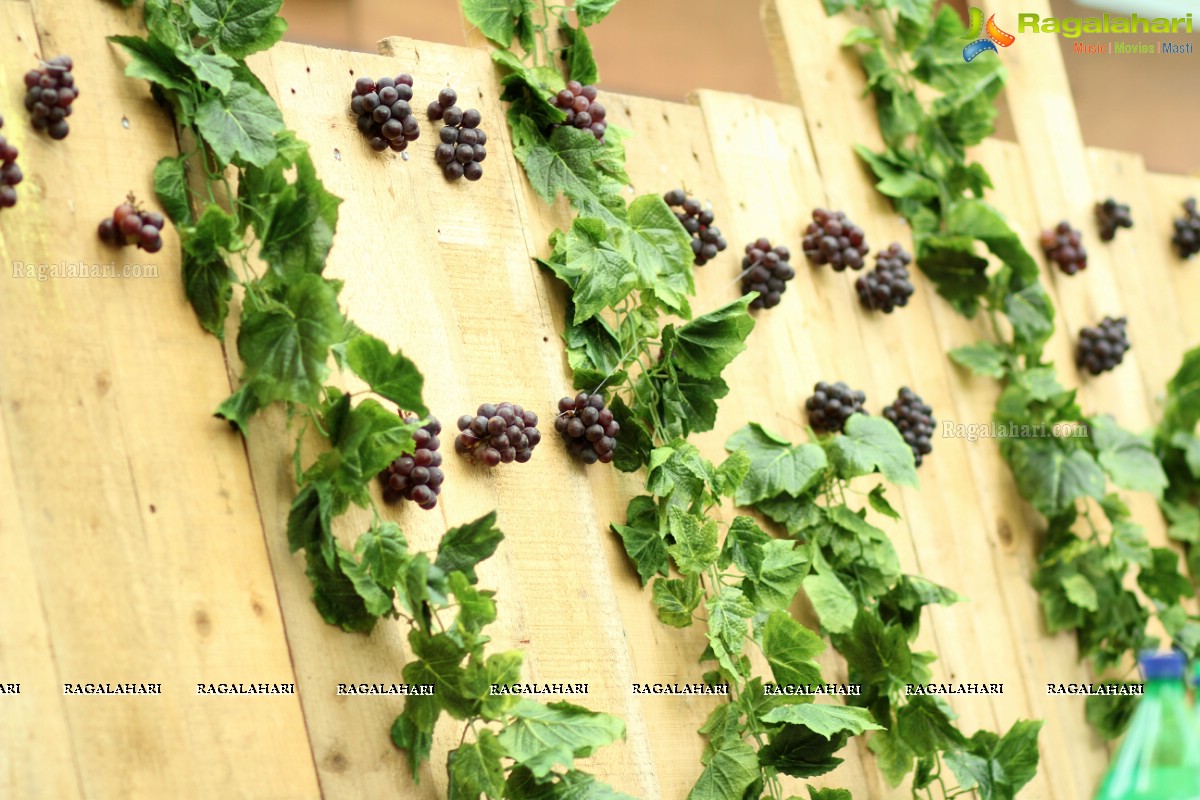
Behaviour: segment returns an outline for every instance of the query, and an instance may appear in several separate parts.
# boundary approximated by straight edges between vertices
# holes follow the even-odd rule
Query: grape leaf
[[[692,575],[683,580],[656,578],[653,584],[653,602],[657,609],[658,618],[665,624],[680,628],[691,626],[693,619],[693,613],[703,598],[698,576]]]
[[[753,748],[741,740],[727,744],[713,753],[705,768],[689,793],[687,800],[730,800],[734,798],[741,798],[746,789],[760,776],[759,761]]]
[[[886,419],[856,413],[847,420],[844,434],[833,437],[828,444],[830,458],[839,475],[846,479],[868,474],[878,471],[892,483],[914,487],[918,485],[912,448],[907,444],[895,426]]]
[[[1020,352],[1027,354],[1039,353],[1043,345],[1049,338],[1053,331],[1054,308],[1048,295],[1040,284],[1035,283],[1013,292],[1007,293],[1004,298],[1004,312],[1013,328],[1016,349]]]
[[[493,732],[485,728],[478,732],[476,741],[460,746],[449,753],[447,762],[448,800],[477,800],[481,794],[491,797],[500,797],[504,789],[505,771],[501,760],[506,754]]]
[[[155,166],[153,175],[154,189],[160,204],[171,220],[178,226],[189,226],[194,222],[188,190],[188,181],[186,173],[186,161],[184,157],[163,157]]]
[[[537,778],[545,778],[557,764],[570,769],[575,759],[589,756],[597,748],[625,738],[625,725],[619,718],[563,702],[559,702],[543,705],[527,699],[523,699],[512,711],[513,719],[501,732],[498,740],[509,756],[519,765],[526,767]]]
[[[808,784],[809,800],[853,800],[850,790],[836,788],[826,788],[818,789]]]
[[[854,597],[833,572],[821,572],[807,575],[802,585],[804,590],[820,619],[821,625],[825,630],[835,633],[847,632],[853,625],[857,612],[858,604]]]
[[[743,574],[752,580],[760,580],[765,553],[762,547],[771,541],[771,537],[759,528],[751,517],[739,516],[734,519],[729,528],[719,557],[718,566],[722,570],[726,569],[732,564],[736,564]]]
[[[875,754],[877,765],[890,785],[894,787],[899,785],[907,774],[912,771],[915,755],[910,746],[899,736],[897,731],[893,729],[872,736],[868,744],[869,749]]]
[[[955,236],[929,236],[919,241],[916,262],[921,269],[934,283],[938,291],[959,313],[972,318],[979,308],[979,299],[988,289],[988,280],[985,272],[988,262],[974,253],[974,241],[971,237]]]
[[[719,554],[718,547],[718,530],[716,520],[699,518],[677,507],[671,507],[668,512],[668,522],[670,533],[676,542],[667,548],[679,571],[685,575],[696,575],[704,572],[716,562]]]
[[[806,550],[793,541],[773,539],[763,545],[763,560],[758,577],[748,578],[742,583],[747,595],[759,610],[766,611],[788,608],[809,572],[809,560]]]
[[[286,28],[286,23],[276,17],[283,0],[191,0],[188,6],[192,20],[203,35],[214,41],[221,51],[237,58],[243,58],[253,52],[267,48],[281,38]]]
[[[566,50],[564,55],[568,65],[568,75],[571,80],[575,80],[584,85],[593,85],[599,82],[599,71],[590,42],[583,28],[574,28],[564,22],[559,29],[564,41]]]
[[[771,668],[776,683],[782,685],[815,685],[823,683],[819,666],[814,660],[825,648],[825,643],[820,637],[798,622],[785,610],[777,610],[768,616],[762,631],[762,650]]]
[[[867,709],[849,706],[811,703],[777,706],[762,717],[763,722],[776,723],[781,722],[805,726],[814,732],[829,739],[840,733],[858,735],[870,730],[884,730],[883,726],[876,724]]]
[[[397,581],[406,560],[408,543],[398,525],[390,521],[380,521],[360,537],[355,544],[355,551],[361,556],[363,566],[368,570],[375,581],[384,586],[393,586]]]
[[[580,25],[585,27],[595,25],[606,17],[615,6],[618,0],[578,0],[575,4],[575,10],[578,16]]]
[[[1099,599],[1095,588],[1085,575],[1077,573],[1063,578],[1061,583],[1064,594],[1072,604],[1093,612],[1099,610]]]
[[[757,423],[750,423],[730,436],[725,445],[727,451],[743,451],[749,456],[751,467],[736,496],[736,504],[745,506],[782,494],[797,496],[804,493],[823,477],[827,464],[825,452],[820,446],[813,444],[792,445],[785,439]]]
[[[1088,695],[1085,700],[1085,716],[1090,725],[1107,740],[1115,739],[1122,735],[1127,728],[1133,714],[1139,706],[1140,696],[1131,694],[1122,695]]]
[[[868,496],[868,502],[872,509],[881,514],[895,520],[900,520],[900,515],[891,505],[885,496],[885,490],[883,484],[879,484],[871,490]]]
[[[196,78],[211,85],[222,94],[226,94],[230,90],[233,79],[233,69],[238,63],[228,56],[220,53],[213,54],[195,50],[180,45],[175,51],[177,58],[191,69]]]
[[[578,325],[592,318],[606,308],[617,305],[638,286],[638,277],[629,252],[621,236],[614,236],[614,229],[609,228],[602,220],[588,217],[576,217],[567,236],[567,258],[572,267],[581,271],[572,299],[575,312],[573,323]]]
[[[478,581],[474,568],[478,563],[491,557],[504,537],[503,531],[496,527],[496,512],[492,511],[470,523],[452,528],[445,533],[439,544],[435,565],[448,573],[456,571],[462,572],[472,584]]]
[[[269,163],[277,154],[275,135],[285,127],[278,108],[270,97],[250,84],[236,79],[226,95],[208,98],[197,108],[195,123],[201,135],[217,157],[221,165],[232,163],[236,159],[261,167]]]
[[[613,523],[610,527],[621,537],[627,555],[634,563],[644,586],[655,574],[668,575],[669,563],[667,546],[658,527],[657,514],[653,500],[645,496],[633,497],[628,506],[625,526]]]
[[[1029,500],[1037,510],[1048,516],[1052,516],[1070,508],[1078,498],[1089,497],[1099,500],[1104,496],[1105,478],[1091,453],[1079,449],[1067,451],[1053,438],[1011,440],[1010,464],[1021,494]]]
[[[697,378],[716,378],[735,357],[746,349],[744,342],[755,324],[747,310],[751,298],[743,297],[720,308],[696,318],[677,329],[668,326],[663,333],[664,350],[669,352],[678,368]]]
[[[569,126],[558,126],[547,139],[542,136],[527,118],[519,118],[513,125],[514,154],[524,165],[527,178],[537,193],[548,203],[553,203],[560,192],[566,195],[581,211],[593,216],[599,216],[608,224],[616,224],[622,221],[611,209],[618,204],[624,212],[624,201],[620,196],[621,182],[607,178],[597,164],[603,148],[592,134]]]
[[[974,374],[999,379],[1005,374],[1008,355],[1003,349],[989,342],[978,342],[972,345],[963,346],[950,351],[949,355],[954,361],[971,370]]]
[[[837,640],[836,645],[862,683],[878,684],[882,686],[901,686],[908,683],[912,674],[912,655],[909,649],[905,632],[900,626],[886,626],[877,616],[865,611],[860,611],[849,634]]]
[[[950,707],[943,698],[936,696],[922,695],[908,698],[907,702],[900,706],[896,712],[896,729],[901,737],[919,754],[955,748],[965,743],[965,738],[953,724],[954,714]]]
[[[503,797],[507,800],[635,800],[630,796],[615,790],[608,785],[598,781],[590,774],[574,770],[562,774],[552,781],[538,781],[528,769],[517,767],[510,772]]]
[[[1164,409],[1162,425],[1169,431],[1183,431],[1192,434],[1200,417],[1200,347],[1195,347],[1187,352],[1180,367],[1167,384],[1167,399]]]
[[[333,242],[341,199],[326,190],[316,175],[311,157],[305,152],[293,159],[296,167],[295,181],[278,186],[271,180],[264,181],[256,167],[247,168],[245,180],[249,186],[266,182],[269,195],[260,194],[252,200],[263,210],[263,220],[253,220],[260,239],[260,257],[271,266],[271,276],[287,283],[306,273],[322,274]],[[282,183],[282,165],[277,159],[266,171],[279,174]]]
[[[687,317],[691,315],[687,297],[695,291],[692,264],[694,256],[691,247],[691,237],[662,198],[655,193],[637,197],[628,207],[628,223],[633,235],[631,239],[633,259],[639,275],[639,288],[650,291],[655,299],[668,311]],[[692,372],[699,377],[714,377]]]
[[[1101,415],[1091,418],[1088,422],[1092,442],[1098,452],[1098,460],[1100,465],[1117,486],[1134,491],[1145,491],[1159,498],[1169,482],[1166,474],[1149,441],[1121,428],[1110,415]]]
[[[143,79],[166,89],[184,92],[189,90],[192,77],[190,70],[175,55],[171,48],[156,40],[148,40],[132,36],[117,35],[107,37],[109,41],[119,45],[131,59],[125,68],[125,76]]]
[[[606,379],[618,386],[625,378],[625,371],[620,369],[623,354],[616,334],[604,317],[594,316],[583,323],[568,325],[563,333],[568,363],[574,373],[574,388],[589,390],[599,385]],[[574,310],[570,309],[569,316],[574,317]]]
[[[980,731],[973,735],[965,749],[947,753],[944,759],[964,790],[976,789],[982,800],[1013,800],[1020,789],[1035,775],[1038,761],[1037,736],[1043,723],[1039,721],[1018,721],[1001,737],[987,731]]]
[[[1145,592],[1147,596],[1166,605],[1176,604],[1181,597],[1190,597],[1193,593],[1190,581],[1178,571],[1179,554],[1172,549],[1163,547],[1151,549],[1152,560],[1150,566],[1142,568],[1137,579],[1139,587]]]
[[[746,598],[740,590],[734,587],[724,587],[707,601],[706,606],[708,613],[708,629],[706,633],[714,654],[721,665],[733,674],[737,672],[735,661],[741,657],[743,642],[748,630],[747,621],[756,613],[756,609]]]
[[[533,12],[533,4],[528,0],[461,0],[461,9],[468,22],[479,30],[499,47],[506,48],[511,44],[521,19]]]
[[[830,738],[825,737],[804,726],[796,725],[785,725],[781,730],[771,734],[769,743],[758,751],[758,762],[765,767],[771,767],[783,774],[795,777],[814,777],[831,771],[844,761],[840,758],[833,755],[845,745],[849,737],[845,734],[837,734]]]
[[[368,632],[375,626],[377,614],[373,613],[356,587],[356,581],[345,572],[346,561],[341,557],[344,553],[352,563],[352,558],[337,544],[338,557],[331,567],[318,549],[307,550],[307,574],[313,587],[313,600],[319,613],[328,624],[338,626],[348,632]],[[373,596],[378,601],[383,592]]]
[[[332,538],[332,528],[333,508],[332,489],[327,482],[314,482],[303,485],[290,506],[287,524],[287,533],[290,552],[313,547],[323,541]]]
[[[423,416],[429,413],[422,400],[423,377],[414,363],[401,352],[391,353],[386,343],[368,334],[360,333],[346,344],[345,351],[346,362],[354,372],[366,381],[374,392],[397,404],[398,408]]]

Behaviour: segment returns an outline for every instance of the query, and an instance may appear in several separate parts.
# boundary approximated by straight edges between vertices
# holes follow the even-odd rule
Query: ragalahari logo
[[[995,14],[989,17],[985,27],[983,23],[983,12],[978,7],[969,7],[969,32],[962,38],[972,41],[963,48],[963,57],[965,62],[970,62],[982,53],[989,51],[998,53],[998,47],[1009,47],[1015,40],[1015,36],[1000,29],[995,22]],[[987,35],[981,36],[985,31]]]

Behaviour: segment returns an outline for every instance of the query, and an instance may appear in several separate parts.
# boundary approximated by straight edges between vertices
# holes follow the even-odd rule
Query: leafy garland
[[[932,3],[895,0],[823,0],[828,15],[851,9],[864,13],[868,24],[851,30],[842,45],[856,48],[875,104],[885,148],[881,153],[857,145],[856,151],[878,177],[877,187],[908,220],[913,231],[918,265],[955,309],[970,318],[982,307],[991,318],[995,339],[955,349],[950,357],[974,372],[1001,380],[1004,386],[993,419],[1019,435],[1001,440],[1001,452],[1012,469],[1019,491],[1049,522],[1034,581],[1049,631],[1075,630],[1080,652],[1100,672],[1130,662],[1139,650],[1158,644],[1145,630],[1152,614],[1157,615],[1176,645],[1195,657],[1200,653],[1200,619],[1188,615],[1179,601],[1193,593],[1187,579],[1177,571],[1178,554],[1168,548],[1151,548],[1123,501],[1107,485],[1160,496],[1169,482],[1148,440],[1120,428],[1110,416],[1084,416],[1072,392],[1059,385],[1054,365],[1044,360],[1044,346],[1053,331],[1054,312],[1035,263],[1001,215],[981,198],[991,182],[983,166],[967,160],[965,150],[993,133],[994,100],[1005,78],[998,59],[980,58],[964,64],[957,54],[966,28],[948,6],[933,14]],[[1088,698],[1087,716],[1108,737],[1119,735],[1136,698]],[[1126,572],[1138,568],[1138,585],[1152,606],[1122,584]],[[1083,427],[1080,436],[1039,436],[1037,432],[1064,429],[1056,426]],[[981,244],[1002,263],[992,274],[976,246]],[[922,103],[916,85],[933,100]]]
[[[1181,367],[1168,383],[1163,417],[1155,433],[1155,449],[1167,475],[1167,485],[1159,505],[1170,524],[1167,535],[1186,546],[1188,566],[1193,581],[1200,581],[1200,437],[1197,433],[1197,424],[1200,420],[1200,346],[1185,354]]]
[[[413,433],[425,420],[409,425],[374,397],[421,416],[429,413],[422,399],[423,378],[411,360],[346,319],[336,301],[343,283],[323,277],[341,203],[320,182],[306,145],[285,127],[278,107],[243,59],[278,42],[287,25],[277,14],[282,0],[146,0],[143,14],[148,37],[110,36],[131,57],[125,74],[150,81],[153,97],[172,112],[180,137],[196,143],[187,153],[159,161],[154,172],[155,193],[180,234],[184,289],[203,327],[222,340],[234,284],[244,291],[236,346],[245,368],[242,386],[215,412],[245,434],[250,417],[278,401],[286,405],[289,421],[302,418],[293,455],[297,490],[286,528],[291,551],[305,550],[317,609],[328,623],[365,634],[384,616],[407,620],[412,658],[402,670],[407,683],[433,685],[435,694],[409,696],[391,731],[394,743],[407,752],[414,777],[431,752],[434,727],[443,712],[466,723],[460,745],[448,753],[449,796],[526,798],[625,797],[573,767],[574,760],[626,735],[620,719],[567,703],[542,704],[510,695],[491,696],[491,684],[519,682],[522,654],[519,649],[485,656],[483,628],[497,618],[493,592],[477,589],[476,565],[492,555],[503,538],[493,513],[445,532],[434,555],[411,552],[399,526],[383,518],[370,493],[370,483],[393,459],[414,450]],[[352,505],[372,510],[372,524],[350,551],[334,537],[333,522]],[[367,384],[369,391],[349,393],[326,383],[329,357]],[[310,426],[326,440],[321,453],[304,469],[302,443]],[[189,187],[190,170],[199,169],[200,191]],[[254,249],[266,269],[260,275],[250,257]],[[448,626],[440,613],[458,609]]]

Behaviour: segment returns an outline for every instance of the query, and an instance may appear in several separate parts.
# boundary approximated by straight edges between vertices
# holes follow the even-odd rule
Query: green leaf
[[[987,261],[974,253],[974,241],[971,237],[937,235],[925,237],[918,244],[916,262],[921,269],[934,283],[938,291],[959,313],[972,318],[979,308],[979,298],[988,290],[988,280],[986,275]]]
[[[356,592],[362,599],[365,609],[375,617],[383,616],[393,611],[393,594],[390,586],[381,586],[363,565],[356,560],[351,552],[336,544],[336,548],[340,569],[353,585]]]
[[[120,35],[108,37],[108,41],[118,44],[131,58],[125,69],[125,76],[144,79],[165,89],[185,92],[189,90],[192,77],[190,71],[175,55],[171,48],[158,41],[131,36]]]
[[[566,47],[565,55],[568,66],[567,74],[569,78],[585,85],[593,85],[599,82],[599,72],[590,42],[583,28],[573,28],[564,22],[559,29]]]
[[[854,597],[833,572],[808,574],[802,585],[805,592],[819,616],[821,625],[825,630],[835,633],[844,633],[852,628],[857,612],[858,604]]]
[[[287,533],[290,552],[313,548],[325,540],[332,539],[333,500],[331,494],[331,487],[326,483],[316,482],[303,485],[291,504],[287,524]]]
[[[879,41],[878,35],[871,29],[865,26],[856,26],[849,31],[840,43],[840,47],[850,47],[857,44],[864,43],[868,43],[872,44]],[[856,151],[860,146],[856,146]]]
[[[493,555],[504,536],[503,532],[495,526],[496,514],[494,510],[472,522],[448,530],[442,538],[439,544],[435,565],[447,573],[458,571],[462,572],[472,584],[478,581],[474,569],[477,564]]]
[[[352,564],[353,560],[340,545],[336,545],[338,556],[332,565],[328,564],[318,548],[307,551],[307,574],[313,587],[313,601],[318,611],[327,623],[338,626],[348,632],[368,632],[374,627],[377,617],[357,588],[363,577],[356,572],[353,578],[346,573],[347,558]],[[366,582],[363,587],[375,602],[381,603],[382,591],[372,592]]]
[[[766,713],[762,718],[764,722],[773,723],[781,722],[806,726],[816,733],[830,740],[838,733],[848,733],[853,736],[861,734],[868,730],[884,730],[883,726],[876,724],[867,709],[849,706],[812,703],[779,706]]]
[[[363,565],[380,585],[391,587],[395,585],[407,559],[407,550],[408,544],[399,526],[392,521],[380,521],[359,538],[355,544],[355,551],[361,556]]]
[[[615,790],[606,784],[599,782],[591,775],[580,771],[572,770],[560,775],[553,781],[539,782],[530,771],[522,767],[517,767],[510,772],[504,795],[505,800],[635,800],[630,796]]]
[[[213,41],[221,51],[237,58],[243,58],[251,53],[268,47],[280,38],[287,26],[276,20],[276,16],[282,4],[282,0],[191,0],[188,6],[192,20],[201,33]]]
[[[668,446],[657,448],[651,454],[646,485],[647,489],[654,494],[668,499],[668,506],[690,509],[693,503],[704,496],[707,485],[711,478],[711,465],[700,454],[696,447],[683,441],[677,441]]]
[[[422,707],[432,708],[432,714],[435,719],[440,709],[440,704],[436,697],[418,696],[410,696],[405,698],[405,711],[394,720],[390,733],[392,740],[396,747],[406,752],[412,776],[415,780],[419,775],[421,764],[428,760],[432,749],[432,738],[433,722],[424,728],[414,722],[414,717],[423,716],[409,713],[411,708]]]
[[[693,613],[703,598],[698,576],[692,575],[683,580],[658,578],[654,581],[652,594],[658,617],[663,623],[675,627],[681,628],[690,626],[693,621]]]
[[[844,734],[838,734],[829,739],[804,726],[796,725],[785,725],[782,729],[771,734],[769,743],[758,751],[759,763],[764,767],[770,767],[785,775],[802,778],[818,776],[832,771],[844,760],[833,755],[845,746],[848,736]]]
[[[978,731],[971,739],[965,750],[946,754],[945,761],[958,780],[961,788],[977,790],[982,800],[1013,800],[1020,789],[1035,775],[1038,761],[1037,737],[1043,723],[1039,721],[1017,721],[1002,738],[986,731]]]
[[[1120,427],[1110,415],[1102,415],[1091,418],[1088,422],[1092,441],[1098,452],[1099,463],[1116,485],[1129,490],[1148,492],[1160,498],[1168,483],[1168,479],[1148,439],[1140,437]]]
[[[876,755],[876,763],[890,785],[894,787],[899,785],[907,774],[912,771],[915,755],[910,747],[899,735],[897,731],[893,729],[872,736],[868,744],[869,749]],[[947,759],[953,754],[946,754]]]
[[[635,472],[649,462],[650,453],[655,446],[649,432],[643,423],[635,417],[630,409],[619,396],[614,396],[609,404],[620,427],[621,435],[617,438],[613,464],[621,472]]]
[[[827,464],[825,452],[820,446],[813,444],[792,445],[785,439],[757,423],[750,423],[730,436],[725,445],[729,452],[743,451],[750,459],[750,470],[736,495],[736,504],[745,506],[782,494],[797,496],[803,494],[823,477]]]
[[[590,390],[607,379],[618,385],[624,378],[625,372],[619,369],[623,356],[619,339],[607,321],[597,315],[579,325],[569,324],[563,334],[567,349],[567,359],[574,375],[574,388]],[[574,311],[568,313],[573,317]]]
[[[1195,347],[1186,353],[1179,369],[1167,384],[1167,399],[1164,410],[1162,424],[1165,430],[1192,433],[1200,419],[1200,347]]]
[[[154,189],[159,202],[170,219],[179,227],[193,224],[193,217],[188,188],[185,156],[162,158],[155,166],[153,175]]]
[[[809,572],[809,558],[806,550],[794,541],[773,539],[763,545],[763,561],[758,578],[748,578],[743,583],[747,595],[761,611],[769,611],[788,608]]]
[[[1033,284],[1004,295],[1004,312],[1013,328],[1016,347],[1021,352],[1028,354],[1040,353],[1042,345],[1048,340],[1054,329],[1054,309],[1049,296],[1040,284]]]
[[[473,688],[472,695],[481,698],[481,715],[488,720],[500,720],[521,700],[519,696],[502,694],[492,695],[489,688],[493,685],[510,685],[520,681],[523,654],[519,649],[489,655],[483,665],[480,675],[480,685]],[[467,681],[469,681],[471,671],[469,667]]]
[[[856,414],[847,421],[844,434],[834,437],[829,444],[829,453],[834,466],[840,476],[847,479],[878,471],[893,484],[916,487],[918,483],[916,475],[912,448],[906,443],[897,428],[885,418]]]
[[[762,569],[765,553],[763,546],[771,541],[771,537],[759,528],[752,518],[745,516],[738,516],[732,522],[727,532],[717,565],[721,570],[725,570],[732,564],[736,564],[745,576],[755,581],[761,579]]]
[[[292,183],[284,183],[282,158],[275,161],[264,171],[251,166],[244,173],[244,186],[239,187],[242,197],[263,212],[264,219],[255,218],[253,222],[260,239],[260,257],[271,266],[271,276],[287,284],[306,273],[322,274],[332,246],[341,199],[327,191],[316,175],[311,157],[305,152],[295,157],[296,175]]]
[[[238,159],[246,163],[262,167],[269,163],[276,155],[275,135],[285,127],[279,110],[272,99],[256,87],[242,81],[234,81],[229,91],[223,96],[207,98],[197,109],[195,123],[201,135],[223,165]]]
[[[744,342],[755,324],[747,310],[751,298],[743,297],[720,308],[696,318],[674,331],[673,348],[667,341],[667,335],[664,331],[664,349],[670,349],[671,357],[678,368],[697,378],[716,378],[735,357],[746,349]]]
[[[574,7],[581,26],[588,27],[596,24],[605,18],[615,6],[618,0],[577,0]]]
[[[791,617],[787,611],[779,610],[770,614],[762,630],[762,651],[770,666],[776,683],[782,685],[814,685],[823,683],[819,666],[814,660],[825,648],[825,642],[817,635]]]
[[[879,484],[871,490],[868,496],[868,502],[871,508],[877,512],[894,520],[899,520],[901,516],[890,504],[885,497],[885,492],[883,484]]]
[[[633,497],[628,506],[625,525],[611,524],[611,529],[621,537],[627,555],[633,562],[644,586],[655,574],[668,575],[669,563],[667,547],[658,525],[656,508],[652,498],[644,496]]]
[[[694,256],[691,246],[691,237],[659,194],[648,194],[637,197],[628,207],[628,223],[633,235],[630,240],[633,258],[639,277],[639,287],[650,294],[643,294],[643,302],[650,296],[669,311],[688,317],[691,313],[687,297],[695,292],[692,263]],[[712,377],[692,372],[698,377]]]
[[[547,139],[528,121],[513,124],[514,154],[524,165],[527,178],[537,193],[548,203],[552,203],[560,192],[570,198],[577,208],[591,216],[603,215],[607,223],[612,224],[621,221],[609,208],[619,204],[623,210],[625,203],[620,193],[623,183],[607,177],[600,169],[603,147],[592,134],[569,126],[556,127]]]
[[[989,250],[1012,268],[1025,284],[1036,280],[1039,272],[1038,265],[1021,244],[1019,236],[1012,229],[1001,214],[982,200],[966,198],[952,204],[946,219],[946,225],[951,234],[970,237],[983,242]]]
[[[1142,569],[1138,576],[1138,585],[1149,597],[1166,605],[1176,604],[1182,597],[1189,597],[1193,594],[1190,581],[1178,571],[1179,555],[1173,550],[1165,547],[1151,549],[1152,561],[1150,566]]]
[[[1076,573],[1067,577],[1062,580],[1062,588],[1068,600],[1075,605],[1093,612],[1099,610],[1099,599],[1095,588],[1092,584],[1084,575]]]
[[[1089,724],[1107,740],[1116,739],[1124,733],[1141,699],[1139,695],[1127,694],[1123,695],[1088,695],[1085,700],[1085,716]]]
[[[185,292],[202,326],[220,339],[224,339],[224,325],[236,276],[229,266],[224,252],[235,248],[241,243],[236,231],[236,219],[215,204],[208,204],[195,226],[185,228],[182,236],[183,254],[183,277]]]
[[[1005,375],[1008,355],[1004,350],[997,346],[988,342],[979,342],[972,345],[963,346],[950,351],[949,355],[952,360],[969,369],[975,374],[1000,379]]]
[[[756,613],[756,609],[746,598],[740,590],[734,587],[723,587],[707,601],[706,606],[708,613],[708,629],[706,634],[719,663],[731,673],[737,673],[736,661],[741,657],[744,639],[748,630],[748,620]]]
[[[689,793],[688,800],[733,800],[741,797],[746,790],[760,775],[759,761],[753,748],[741,740],[730,743],[713,753],[705,768]]]
[[[527,0],[461,0],[461,9],[468,22],[479,30],[499,47],[506,48],[511,44],[522,17],[530,14],[533,9],[532,3]]]
[[[896,729],[901,737],[919,754],[955,748],[965,743],[965,738],[953,724],[954,714],[945,700],[937,696],[922,695],[909,698],[896,712]]]
[[[576,217],[567,236],[567,258],[572,267],[581,271],[573,297],[575,311],[574,324],[578,325],[597,315],[604,309],[617,305],[637,287],[638,279],[630,253],[619,247],[620,240],[612,235],[612,231],[600,218]],[[615,237],[618,244],[612,243]]]
[[[852,796],[849,790],[837,788],[830,788],[816,789],[810,785],[806,787],[809,794],[809,800],[853,800]]]
[[[368,507],[371,502],[367,484],[392,461],[402,454],[413,450],[413,435],[416,425],[407,423],[372,399],[367,399],[352,407],[349,394],[340,394],[327,408],[322,420],[334,448],[322,454],[307,474],[327,479],[340,494],[362,507]]]
[[[858,614],[850,634],[840,639],[837,647],[860,682],[866,684],[878,684],[881,688],[887,686],[901,686],[909,682],[912,671],[912,656],[908,646],[905,632],[901,626],[887,626],[877,616],[863,610]]]
[[[625,737],[625,725],[619,718],[563,702],[543,705],[524,698],[512,711],[514,719],[504,728],[499,737],[500,743],[517,764],[526,767],[537,778],[545,778],[555,766],[573,767],[574,759],[588,757],[598,748]]]
[[[448,800],[478,800],[481,794],[491,797],[500,798],[504,790],[505,774],[501,759],[506,755],[504,750],[491,730],[480,729],[476,741],[459,747],[449,752],[447,766],[448,788]]]
[[[391,353],[386,343],[368,334],[360,333],[348,342],[346,349],[346,360],[351,369],[368,383],[373,391],[397,404],[399,408],[424,417],[429,412],[422,400],[423,377],[414,363],[401,352]]]
[[[673,545],[668,546],[668,551],[674,559],[678,570],[685,575],[694,575],[702,573],[715,563],[718,557],[718,527],[715,519],[701,519],[678,508],[669,508],[668,519],[669,529],[675,541]]]
[[[1011,441],[1010,465],[1021,494],[1046,516],[1053,516],[1071,507],[1078,498],[1089,497],[1098,500],[1103,497],[1105,484],[1104,476],[1092,455],[1084,450],[1066,450],[1060,441],[1052,437]]]
[[[223,54],[212,54],[192,49],[182,45],[176,48],[176,55],[179,60],[190,68],[197,79],[211,85],[222,94],[228,93],[231,87],[233,79],[233,69],[238,63],[228,56]]]

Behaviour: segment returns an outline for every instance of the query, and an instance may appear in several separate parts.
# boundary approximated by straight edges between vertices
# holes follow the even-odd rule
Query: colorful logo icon
[[[989,17],[985,27],[983,23],[983,11],[976,7],[969,7],[969,30],[964,39],[972,41],[963,48],[964,62],[970,62],[982,53],[989,51],[998,53],[998,47],[1009,47],[1015,40],[1015,36],[1000,29],[995,22],[995,14]],[[981,36],[985,31],[987,35]]]

